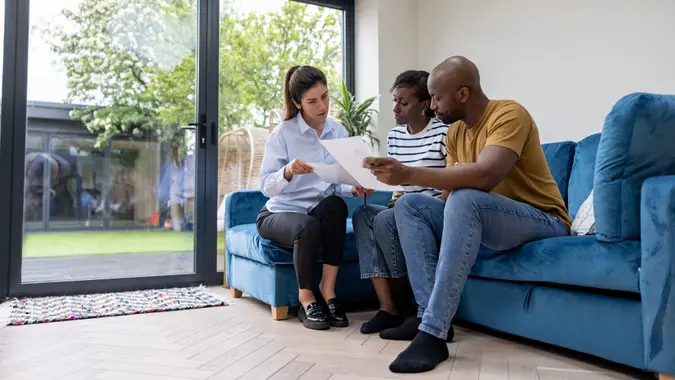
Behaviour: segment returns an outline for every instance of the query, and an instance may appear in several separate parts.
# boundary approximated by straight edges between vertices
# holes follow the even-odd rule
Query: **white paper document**
[[[376,177],[367,169],[362,166],[362,163],[365,158],[374,156],[374,154],[369,146],[361,137],[356,136],[342,139],[321,140],[321,143],[335,159],[339,164],[337,169],[320,168],[319,171],[325,175],[333,176],[340,181],[336,182],[328,181],[315,169],[315,173],[327,182],[348,184],[356,186],[361,186],[367,189],[386,191],[404,191],[400,186],[391,186],[378,181]],[[353,182],[339,182],[350,180]]]
[[[341,165],[337,164],[333,165],[329,164],[307,163],[314,169],[314,173],[318,176],[324,181],[328,183],[337,184],[343,184],[355,186],[359,186],[359,184]]]

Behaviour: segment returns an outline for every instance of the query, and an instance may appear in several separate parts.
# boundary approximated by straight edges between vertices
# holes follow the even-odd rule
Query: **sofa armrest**
[[[225,228],[228,229],[238,225],[255,223],[258,214],[267,201],[269,199],[263,195],[261,191],[255,190],[245,190],[241,191],[236,191],[227,195],[225,201]]]
[[[675,176],[661,176],[648,179],[642,184],[640,221],[641,225],[641,253],[640,284],[643,318],[643,327],[646,369],[660,373],[675,374]]]

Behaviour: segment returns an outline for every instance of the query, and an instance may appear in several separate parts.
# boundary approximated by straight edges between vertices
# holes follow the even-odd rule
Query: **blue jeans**
[[[463,289],[477,256],[481,244],[494,251],[506,251],[528,242],[546,238],[569,235],[569,230],[561,221],[531,206],[496,194],[470,189],[459,189],[451,193],[446,202],[425,195],[408,194],[398,200],[395,209],[395,218],[412,288],[419,307],[418,314],[422,319],[419,330],[445,340],[458,306]]]
[[[398,278],[406,276],[405,260],[399,240],[394,217],[394,209],[389,209],[385,206],[373,205],[367,205],[357,209],[354,213],[352,219],[357,249],[358,249],[360,271],[362,279],[377,277]]]

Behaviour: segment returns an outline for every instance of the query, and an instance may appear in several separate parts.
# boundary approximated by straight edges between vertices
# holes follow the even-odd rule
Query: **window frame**
[[[290,0],[296,2],[336,9],[343,11],[343,62],[343,77],[350,92],[354,93],[355,89],[355,0]]]

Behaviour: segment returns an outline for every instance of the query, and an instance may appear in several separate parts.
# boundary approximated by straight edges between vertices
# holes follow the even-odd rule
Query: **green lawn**
[[[97,254],[146,253],[172,251],[192,251],[194,247],[193,232],[139,231],[111,231],[97,232],[75,232],[41,233],[27,234],[24,239],[23,257],[46,257]],[[221,232],[218,237],[217,247],[219,251],[224,250],[224,243]]]

